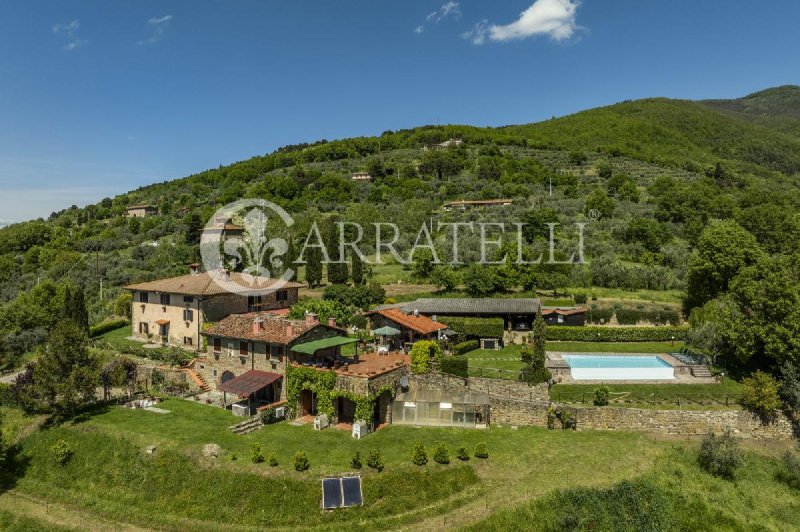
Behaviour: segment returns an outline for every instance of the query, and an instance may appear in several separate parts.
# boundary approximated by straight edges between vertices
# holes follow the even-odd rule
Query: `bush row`
[[[468,359],[464,357],[443,357],[440,362],[440,372],[464,378],[468,378]]]
[[[470,338],[502,338],[504,333],[504,322],[502,318],[482,318],[460,317],[439,317],[438,320],[447,325],[456,332]]]
[[[454,345],[452,349],[455,356],[462,355],[475,350],[479,348],[479,340],[470,340],[468,341],[462,342]]]
[[[547,340],[558,341],[640,342],[653,341],[667,341],[684,339],[689,328],[688,326],[629,327],[619,327],[587,326],[585,327],[548,327],[546,331]]]
[[[619,308],[615,312],[618,323],[622,325],[634,325],[641,322],[647,322],[659,325],[663,324],[678,325],[680,322],[680,315],[677,311],[661,309],[657,310],[648,310],[629,308]]]
[[[108,320],[102,322],[89,328],[89,336],[92,338],[102,335],[113,330],[121,328],[130,324],[129,320],[125,318],[116,318]]]

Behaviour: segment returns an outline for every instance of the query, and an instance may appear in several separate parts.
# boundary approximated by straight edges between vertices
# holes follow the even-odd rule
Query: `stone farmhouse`
[[[149,205],[132,205],[127,208],[125,216],[129,218],[144,218],[149,216],[153,216],[158,214],[158,210],[155,206]]]
[[[218,321],[230,315],[268,310],[287,309],[298,300],[299,283],[288,283],[274,287],[276,281],[266,278],[256,278],[254,286],[258,286],[257,295],[242,295],[229,292],[218,285],[208,273],[199,271],[197,266],[193,265],[191,273],[183,276],[135,284],[126,287],[132,294],[132,325],[133,337],[191,349],[201,350],[201,333],[205,324]],[[228,274],[232,280],[244,285],[248,284],[239,273],[232,272]]]

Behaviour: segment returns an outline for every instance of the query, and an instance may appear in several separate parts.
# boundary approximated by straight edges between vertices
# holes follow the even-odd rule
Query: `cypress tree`
[[[306,280],[310,288],[314,288],[320,284],[322,280],[322,256],[320,248],[312,247],[314,248],[308,248],[306,254],[306,262],[305,264],[306,270],[305,274]]]
[[[331,261],[327,266],[327,274],[329,283],[334,284],[346,284],[348,279],[348,270],[346,257],[340,257],[339,241],[338,226],[333,222],[330,227],[328,243],[327,247],[328,255]]]
[[[359,285],[363,284],[364,271],[363,270],[363,264],[358,254],[359,253],[353,253],[351,259],[351,275],[354,285]]]

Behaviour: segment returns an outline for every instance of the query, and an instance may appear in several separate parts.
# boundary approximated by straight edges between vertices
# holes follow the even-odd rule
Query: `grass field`
[[[353,440],[348,433],[331,429],[320,432],[282,422],[245,436],[236,436],[226,428],[239,420],[226,411],[188,401],[169,399],[160,404],[169,414],[112,407],[98,408],[88,420],[36,432],[23,440],[21,454],[14,459],[18,476],[14,489],[0,497],[0,527],[13,530],[52,530],[53,524],[124,528],[130,525],[166,530],[243,529],[262,527],[338,529],[345,525],[353,529],[407,528],[429,529],[456,528],[477,523],[490,529],[527,527],[540,530],[545,522],[527,515],[552,506],[556,491],[579,487],[605,489],[625,480],[651,475],[668,483],[670,475],[679,475],[663,488],[666,497],[679,481],[706,503],[714,502],[732,527],[762,523],[765,528],[786,529],[786,524],[800,520],[800,499],[772,477],[777,461],[748,453],[742,487],[733,487],[701,472],[692,459],[696,443],[659,441],[641,433],[553,431],[530,427],[493,427],[485,431],[475,430],[390,426],[362,440]],[[357,450],[365,461],[370,449],[380,449],[386,467],[382,473],[363,467],[365,507],[325,513],[319,510],[320,478],[354,471],[349,460]],[[472,459],[463,465],[454,456],[460,445],[472,450],[479,441],[488,444],[489,460]],[[253,464],[248,458],[252,443],[259,443],[264,452],[276,451],[279,465]],[[66,466],[56,464],[50,447],[63,439],[75,454]],[[422,441],[428,450],[429,464],[420,468],[410,463],[413,442]],[[450,448],[451,465],[437,465],[432,460],[433,447],[441,441]],[[312,468],[301,474],[291,468],[291,457],[298,450],[306,451]],[[218,443],[224,451],[219,459],[203,458],[202,448],[205,443]],[[143,449],[156,444],[156,453],[149,457]],[[750,515],[743,510],[755,504]]]
[[[126,326],[110,331],[97,337],[98,340],[103,340],[109,343],[112,347],[119,348],[124,346],[131,347],[141,347],[144,343],[126,339],[132,335],[131,325],[126,325]]]

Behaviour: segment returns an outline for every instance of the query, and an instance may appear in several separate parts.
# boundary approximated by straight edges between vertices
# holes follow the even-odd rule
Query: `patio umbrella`
[[[382,343],[386,336],[395,336],[400,335],[401,331],[392,327],[386,326],[373,330],[373,334],[382,337]]]

